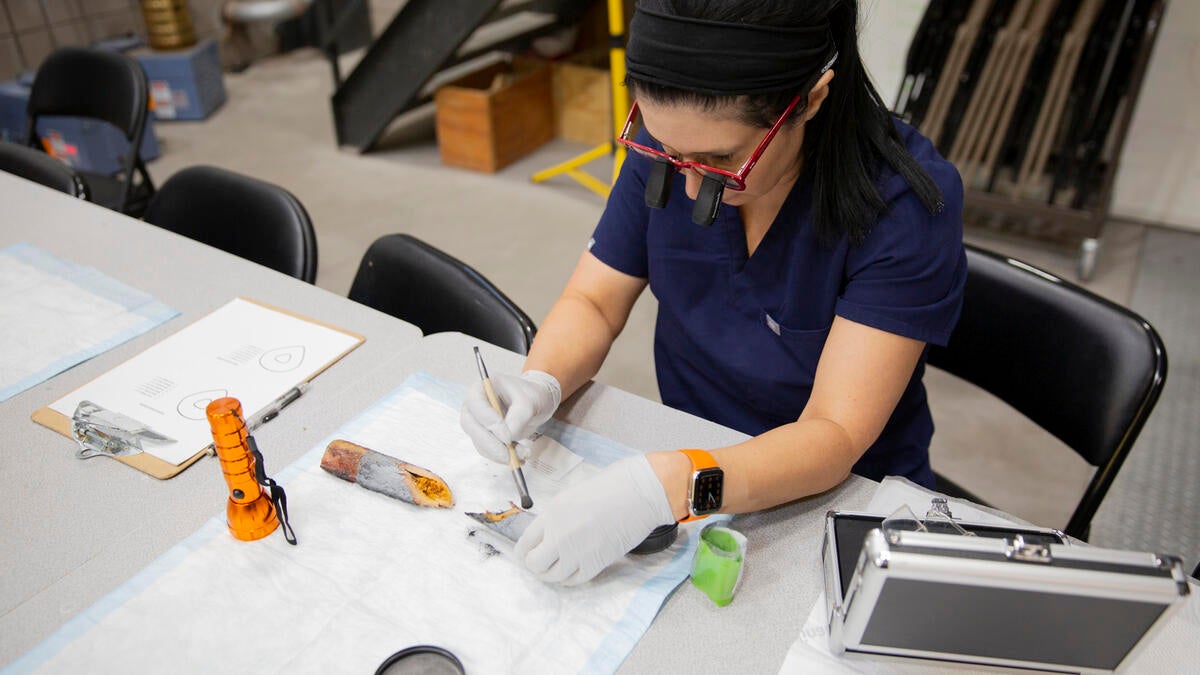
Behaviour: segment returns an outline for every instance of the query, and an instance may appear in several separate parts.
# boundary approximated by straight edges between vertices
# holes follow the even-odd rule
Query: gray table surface
[[[30,421],[29,414],[124,361],[237,296],[253,298],[365,335],[365,343],[318,377],[307,394],[257,434],[269,470],[279,470],[417,371],[466,384],[477,377],[470,347],[480,344],[494,372],[519,372],[523,357],[457,333],[422,337],[415,327],[320,289],[160,229],[0,173],[0,247],[24,241],[63,258],[91,266],[180,310],[181,316],[0,404],[0,426],[5,432],[0,460],[0,615],[0,665],[10,663],[201,526],[223,507],[227,490],[215,460],[206,457],[171,480],[160,481],[106,458],[76,460],[73,442]],[[866,503],[876,484],[856,478],[831,493],[736,521],[749,538],[749,561],[736,603],[720,610],[688,584],[681,585],[622,668],[628,673],[712,667],[714,656],[738,651],[746,672],[776,671],[819,591],[818,545],[822,514],[830,507],[855,508]],[[564,404],[557,416],[634,448],[716,447],[744,439],[741,434],[611,387],[592,383]],[[752,635],[755,649],[745,649]]]
[[[477,378],[471,347],[479,344],[492,372],[519,372],[524,357],[457,333],[422,336],[415,327],[325,291],[162,230],[0,173],[0,248],[23,241],[75,262],[90,265],[179,309],[183,315],[0,404],[0,513],[0,667],[8,664],[132,576],[222,510],[228,492],[216,461],[207,457],[169,481],[161,481],[108,459],[75,460],[73,442],[32,422],[29,415],[237,296],[253,298],[366,336],[365,343],[315,379],[309,393],[256,433],[269,471],[277,472],[417,371],[466,384]],[[736,518],[733,525],[748,537],[747,564],[734,603],[719,609],[687,582],[677,588],[623,666],[622,672],[777,672],[823,586],[819,549],[825,511],[863,509],[878,484],[853,476],[837,489],[771,510]],[[606,385],[591,383],[563,404],[556,416],[640,450],[722,446],[745,439],[742,434]],[[1197,659],[1194,620],[1173,626],[1138,663],[1171,669]]]
[[[234,298],[247,297],[338,326],[366,337],[366,342],[316,378],[310,391],[259,432],[269,470],[281,469],[394,386],[379,380],[372,389],[361,384],[362,376],[422,339],[419,328],[277,272],[138,221],[0,172],[0,248],[24,241],[75,263],[91,266],[180,310],[181,315],[136,338],[60,374],[0,404],[0,514],[0,664],[7,664],[199,527],[221,509],[228,493],[215,460],[206,458],[166,482],[105,458],[75,460],[73,441],[30,421],[30,414],[116,366]]]

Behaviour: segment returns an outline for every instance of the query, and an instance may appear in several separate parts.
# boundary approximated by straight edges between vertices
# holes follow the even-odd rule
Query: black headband
[[[828,23],[801,28],[792,28],[720,22],[669,15],[645,9],[639,6],[632,17],[626,55],[626,71],[637,79],[664,86],[715,95],[758,94],[801,89],[812,84],[813,76],[823,67],[828,68],[831,56],[836,53]]]

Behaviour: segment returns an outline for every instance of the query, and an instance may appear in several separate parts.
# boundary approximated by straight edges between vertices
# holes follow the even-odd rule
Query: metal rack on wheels
[[[1094,272],[1103,225],[1108,218],[1119,160],[1166,5],[1166,0],[931,0],[908,52],[905,77],[893,110],[920,129],[961,172],[965,190],[965,207],[971,220],[987,218],[1028,237],[1078,247],[1078,276],[1088,280]]]

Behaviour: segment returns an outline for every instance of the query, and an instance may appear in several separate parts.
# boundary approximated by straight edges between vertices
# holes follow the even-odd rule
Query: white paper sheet
[[[145,451],[173,464],[180,464],[212,442],[211,429],[204,412],[209,401],[229,395],[240,400],[245,417],[250,417],[360,343],[357,337],[241,299],[235,299],[100,377],[54,402],[50,408],[71,418],[80,400],[87,400],[133,418],[172,439],[173,443],[147,444]]]
[[[556,492],[568,483],[573,482],[593,473],[594,468],[584,464],[583,458],[547,435],[541,435],[533,443],[531,454],[525,463],[524,473],[532,491],[545,491]]]
[[[646,556],[628,556],[589,583],[574,588],[544,583],[476,536],[480,526],[463,513],[495,509],[516,497],[507,467],[480,457],[458,425],[458,406],[417,385],[441,383],[419,373],[398,390],[347,424],[276,477],[285,488],[299,546],[288,546],[277,532],[258,542],[240,542],[228,535],[223,513],[13,664],[15,672],[156,672],[166,664],[176,673],[370,673],[392,652],[416,644],[435,644],[455,652],[470,673],[534,673],[613,672],[643,634],[668,594],[687,576],[699,527],[686,526],[670,550]],[[318,468],[326,443],[340,437],[423,467],[445,478],[457,500],[452,509],[418,508],[339,479]],[[577,470],[633,451],[574,427],[559,438],[586,461],[562,478],[573,483]],[[535,494],[535,509],[554,494],[548,485]]]
[[[80,266],[26,244],[19,244],[0,251],[0,402],[5,400],[69,368],[149,330],[179,313],[148,295],[125,285],[91,268]]]

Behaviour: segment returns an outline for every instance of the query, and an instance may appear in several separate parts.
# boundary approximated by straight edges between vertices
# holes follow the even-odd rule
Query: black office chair
[[[317,242],[312,222],[300,202],[284,188],[254,178],[211,166],[195,166],[181,170],[169,178],[153,197],[143,217],[147,222],[244,258],[310,283],[314,283],[317,267]]]
[[[968,275],[962,314],[947,347],[929,347],[928,363],[976,385],[1007,403],[1071,448],[1097,470],[1064,530],[1075,537],[1086,540],[1092,518],[1157,401],[1167,375],[1167,354],[1159,335],[1145,319],[1078,286],[1029,265],[967,245]],[[938,475],[940,492],[980,501],[954,483]]]
[[[121,169],[116,176],[81,171],[90,191],[89,201],[134,216],[140,216],[155,188],[139,154],[148,113],[149,91],[147,78],[140,65],[130,57],[115,51],[74,47],[63,47],[51,53],[38,69],[31,89],[27,110],[30,147],[40,148],[40,140],[36,132],[38,120],[45,116],[67,116],[89,118],[109,123],[120,130],[130,145],[128,153],[120,158]]]
[[[8,142],[0,141],[0,171],[10,173],[78,198],[87,199],[88,195],[87,185],[81,176],[63,162],[35,149]]]
[[[426,334],[448,331],[458,331],[522,354],[527,354],[536,331],[533,321],[495,286],[470,266],[434,247],[406,234],[392,234],[380,238],[373,243],[364,256],[349,293],[349,298],[418,326]]]

